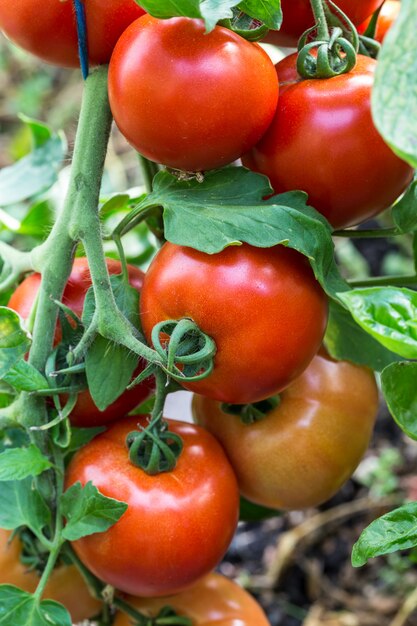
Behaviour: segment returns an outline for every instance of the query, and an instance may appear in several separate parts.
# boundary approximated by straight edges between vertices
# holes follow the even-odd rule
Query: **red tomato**
[[[254,170],[268,176],[276,193],[298,189],[309,193],[309,203],[326,217],[336,229],[358,224],[379,213],[391,205],[412,181],[413,169],[393,153],[378,133],[372,121],[370,100],[376,64],[375,60],[359,55],[355,69],[347,74],[328,79],[301,80],[296,71],[296,53],[282,60],[276,67],[282,88],[275,119],[259,144],[242,159],[244,164]]]
[[[74,623],[89,619],[100,612],[101,603],[92,597],[84,580],[74,565],[58,567],[54,570],[47,584],[43,597],[63,604],[70,613]],[[16,536],[10,544],[11,533],[0,528],[0,584],[6,584],[13,585],[32,594],[36,589],[40,579],[36,572],[28,570],[20,560],[21,545],[19,540]]]
[[[151,597],[176,593],[191,585],[215,567],[229,546],[238,521],[239,497],[235,475],[221,447],[214,438],[202,428],[180,422],[168,421],[170,431],[179,434],[183,441],[184,447],[174,471],[150,476],[129,461],[125,440],[130,431],[147,425],[147,416],[121,420],[80,450],[71,461],[66,480],[68,487],[79,481],[84,484],[91,480],[103,495],[129,503],[129,508],[119,521],[107,531],[82,538],[73,544],[78,556],[91,571],[105,582],[125,592],[135,595]]]
[[[190,618],[194,626],[271,626],[262,609],[252,596],[238,585],[220,574],[212,573],[191,588],[177,595],[166,598],[142,598],[128,597],[126,601],[148,617],[155,617],[164,606],[171,606],[178,615]],[[133,620],[123,613],[118,613],[113,626],[131,626]]]
[[[125,415],[141,403],[150,395],[151,385],[150,381],[145,382],[124,393],[104,411],[100,411],[95,405],[88,390],[79,393],[77,402],[70,416],[71,422],[74,426],[92,427],[106,424]],[[75,259],[72,271],[63,295],[62,301],[79,317],[81,317],[86,294],[92,284],[87,259],[82,257]],[[31,274],[20,284],[11,297],[8,306],[17,312],[25,319],[29,317],[33,305],[41,282],[41,274]],[[128,266],[130,284],[139,291],[141,290],[144,276],[141,270],[133,266]],[[121,274],[121,265],[119,261],[107,259],[107,266],[110,274]],[[61,336],[59,327],[56,334],[56,342],[60,342]],[[144,367],[140,366],[136,374],[139,374]]]
[[[306,259],[294,250],[280,246],[264,249],[246,245],[230,246],[218,254],[210,255],[189,248],[167,243],[158,253],[146,274],[141,299],[141,315],[144,332],[150,342],[152,327],[161,321],[171,319],[192,318],[203,331],[214,339],[217,347],[213,372],[201,381],[184,384],[186,388],[224,402],[243,403],[255,402],[282,390],[305,369],[320,346],[327,320],[327,300]]]
[[[111,107],[116,123],[129,142],[142,154],[149,159],[180,170],[198,171],[222,167],[238,158],[261,138],[272,120],[278,100],[278,84],[271,61],[262,48],[219,26],[207,35],[202,21],[185,18],[160,20],[147,15],[133,23],[119,40],[111,60],[109,74],[109,92]]]
[[[386,0],[383,5],[378,17],[375,35],[374,38],[382,44],[387,33],[397,18],[399,14],[401,6],[400,2],[397,0]],[[358,32],[363,34],[366,30],[372,17],[370,17],[358,27]]]
[[[17,0],[13,3],[9,0],[0,0],[0,30],[16,44],[47,62],[66,67],[79,67],[77,34],[73,0]],[[144,10],[138,6],[134,0],[84,0],[87,21],[88,45],[90,63],[95,65],[108,63],[117,40],[129,24],[144,14]]]
[[[245,497],[258,504],[278,509],[300,509],[318,505],[333,496],[353,473],[369,444],[378,408],[378,391],[372,371],[348,362],[337,362],[322,352],[315,357],[306,371],[281,394],[279,405],[268,413],[265,418],[252,424],[244,424],[238,416],[223,413],[220,404],[202,396],[193,396],[193,410],[196,421],[215,435],[224,448],[237,475],[241,492]]]
[[[270,31],[264,41],[280,46],[297,46],[298,39],[306,30],[314,25],[314,17],[311,9],[310,0],[281,0],[281,5],[283,13],[283,23],[280,31]],[[378,8],[382,4],[383,0],[337,0],[335,3],[347,16],[356,25],[360,24]]]

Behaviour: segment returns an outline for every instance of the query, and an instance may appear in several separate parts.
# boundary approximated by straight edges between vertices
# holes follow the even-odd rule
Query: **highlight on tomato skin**
[[[169,319],[191,318],[201,330],[213,339],[217,347],[213,372],[203,380],[182,384],[185,388],[221,401],[240,404],[256,402],[281,391],[305,369],[320,347],[327,323],[327,298],[316,279],[306,258],[298,252],[280,245],[269,248],[259,248],[244,244],[240,246],[229,246],[219,253],[211,255],[167,242],[157,254],[146,273],[141,296],[141,319],[144,332],[150,343],[152,330],[157,323]]]
[[[283,14],[283,22],[280,30],[275,31],[271,30],[263,40],[266,43],[270,43],[278,46],[291,47],[296,47],[300,36],[308,29],[314,26],[314,19],[310,4],[310,0],[281,0],[281,6]],[[337,0],[336,5],[345,13],[356,27],[360,24],[377,9],[381,6],[383,0]]]
[[[117,125],[130,144],[146,158],[172,168],[193,172],[220,168],[234,161],[259,141],[271,122],[276,108],[278,96],[278,83],[271,60],[259,45],[249,42],[230,30],[217,25],[208,35],[202,20],[184,18],[158,19],[146,15],[133,23],[120,38],[112,56],[109,68],[109,94],[111,109]]]
[[[189,589],[179,594],[163,598],[141,598],[130,596],[126,597],[127,602],[148,617],[155,617],[163,607],[170,605],[178,615],[190,618],[194,626],[271,626],[263,610],[253,597],[236,583],[217,573],[211,573]],[[131,626],[131,618],[120,611],[115,618],[114,626]]]
[[[45,588],[44,598],[56,601],[63,604],[69,612],[74,623],[82,622],[98,614],[102,606],[100,602],[92,597],[86,583],[74,565],[61,565],[54,570]],[[21,562],[20,557],[22,545],[17,535],[11,542],[12,532],[0,528],[0,584],[13,585],[29,593],[34,593],[38,585],[40,578],[36,572],[31,570]]]
[[[137,416],[117,421],[107,430],[78,451],[71,461],[66,474],[66,488],[78,482],[84,485],[91,480],[103,495],[127,503],[128,509],[116,524],[103,533],[98,533],[81,538],[72,544],[79,558],[97,577],[123,592],[138,596],[153,597],[175,594],[191,586],[211,571],[220,561],[231,543],[239,518],[239,494],[235,474],[218,441],[204,429],[195,425],[166,419],[170,431],[180,436],[184,446],[174,470],[150,476],[130,461],[126,441],[127,435],[133,431],[145,428],[149,423],[149,416]]]
[[[222,410],[221,404],[197,394],[193,399],[193,412],[194,420],[214,435],[223,446],[236,473],[242,495],[254,503],[276,509],[302,509],[319,505],[334,495],[353,473],[363,456],[369,444],[378,408],[378,390],[372,370],[344,361],[334,361],[322,350],[302,375],[280,394],[280,403],[261,419],[252,424],[244,424],[238,416],[229,414]]]
[[[64,67],[74,68],[79,67],[78,46],[76,23],[72,0],[0,0],[0,30],[15,44],[48,63]],[[89,60],[91,65],[96,65],[108,63],[117,40],[129,24],[144,14],[144,10],[133,0],[89,0],[84,3],[85,8],[88,39]]]
[[[150,396],[154,388],[153,379],[149,379],[129,390],[126,391],[102,412],[97,408],[88,389],[81,391],[78,395],[77,401],[70,415],[70,420],[73,426],[82,427],[93,427],[105,425],[127,414]],[[86,257],[79,257],[74,260],[73,267],[61,300],[68,307],[81,319],[85,297],[92,284],[88,263]],[[25,278],[16,289],[9,300],[8,307],[16,311],[24,320],[29,317],[41,284],[41,274],[32,274]],[[140,269],[128,264],[129,284],[138,291],[142,289],[144,274]],[[121,262],[113,259],[105,259],[110,275],[120,274],[122,270]],[[55,343],[58,344],[62,339],[60,326],[58,324],[55,335]],[[138,375],[144,368],[144,363],[140,363],[134,375]],[[62,402],[67,402],[67,396],[63,393],[61,397]]]
[[[413,169],[396,155],[384,141],[374,125],[371,112],[371,94],[377,61],[358,54],[356,67],[350,72],[328,79],[313,79],[301,80],[296,69],[297,54],[292,54],[278,63],[276,67],[281,87],[278,105],[274,120],[262,139],[251,151],[242,157],[243,165],[268,177],[276,194],[296,189],[307,192],[309,204],[322,213],[334,228],[343,228],[357,225],[378,214],[392,205],[408,186],[413,176]]]

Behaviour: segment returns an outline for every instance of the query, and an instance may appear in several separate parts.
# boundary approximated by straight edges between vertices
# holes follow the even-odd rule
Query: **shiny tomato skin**
[[[314,19],[310,4],[310,0],[281,0],[281,4],[283,15],[283,22],[280,31],[270,31],[264,41],[270,43],[280,46],[296,47],[300,37],[306,30],[314,25]],[[339,0],[335,3],[339,7],[356,26],[360,24],[369,16],[381,5],[383,0]]]
[[[155,617],[163,607],[168,606],[172,607],[178,615],[190,618],[194,626],[271,626],[260,606],[251,595],[234,582],[217,573],[211,573],[189,589],[177,595],[166,598],[142,598],[130,597],[126,598],[127,602],[148,617]],[[131,620],[125,613],[118,613],[113,626],[131,626]]]
[[[78,47],[75,14],[72,0],[17,0],[13,3],[8,0],[0,0],[0,30],[16,44],[34,55],[51,64],[66,67],[79,67]],[[117,40],[129,24],[144,14],[144,10],[138,6],[134,0],[84,0],[87,24],[89,59],[91,64],[96,65],[108,63]]]
[[[278,83],[271,61],[261,47],[245,40],[228,29],[218,26],[207,35],[202,21],[186,18],[176,18],[161,20],[145,15],[130,26],[119,40],[112,57],[109,70],[109,92],[111,108],[118,127],[129,142],[142,154],[149,159],[180,170],[199,171],[221,167],[237,159],[260,139],[272,120],[278,100]]]
[[[276,193],[299,189],[308,193],[310,204],[327,218],[334,228],[341,228],[358,224],[388,208],[412,181],[413,169],[393,153],[380,136],[373,123],[371,113],[371,96],[376,60],[359,55],[355,69],[347,74],[328,79],[301,80],[296,71],[296,54],[282,60],[276,67],[281,86],[281,94],[275,118],[267,132],[257,146],[242,159],[246,166],[269,177]]]
[[[190,318],[215,341],[217,348],[213,372],[201,381],[184,384],[185,388],[224,402],[247,403],[260,400],[282,390],[305,369],[320,346],[327,320],[327,299],[315,278],[307,261],[301,254],[283,246],[264,249],[247,245],[231,246],[217,254],[209,255],[190,248],[166,243],[156,256],[146,274],[141,299],[141,318],[144,331],[150,342],[153,326],[162,320]]]
[[[349,478],[359,463],[369,444],[378,408],[378,390],[373,373],[369,370],[344,361],[334,361],[325,352],[320,352],[301,376],[280,395],[281,403],[269,412],[264,419],[249,425],[244,424],[239,417],[223,413],[220,404],[196,394],[193,399],[193,412],[195,421],[209,430],[222,444],[237,475],[241,493],[248,499],[258,504],[277,509],[302,509],[319,505],[334,495]]]
[[[151,476],[130,463],[125,442],[128,433],[148,423],[146,415],[117,421],[108,431],[100,435],[76,454],[70,464],[66,479],[67,487],[79,481],[84,484],[91,480],[102,494],[125,502],[130,506],[119,521],[107,531],[86,537],[74,542],[73,546],[79,557],[92,572],[104,581],[127,593],[149,597],[174,594],[186,588],[211,571],[222,558],[232,539],[238,521],[239,497],[235,475],[220,445],[208,432],[197,426],[168,420],[170,430],[182,438],[184,447],[174,471]]]
[[[100,612],[101,603],[92,597],[84,580],[74,565],[63,565],[54,570],[46,586],[43,598],[53,600],[63,604],[70,613],[74,623],[89,619]],[[6,584],[13,585],[32,594],[36,589],[40,579],[36,572],[28,570],[20,560],[21,545],[17,536],[9,543],[12,533],[0,528],[0,584]]]
[[[113,403],[103,411],[99,411],[92,399],[90,392],[86,390],[79,393],[77,402],[70,416],[71,423],[75,426],[84,427],[94,427],[106,424],[125,415],[146,399],[153,389],[151,381],[146,381],[131,390],[127,390]],[[79,257],[74,260],[73,268],[63,295],[62,301],[67,306],[80,318],[82,314],[85,297],[92,284],[88,263],[86,257]],[[8,306],[20,314],[23,319],[28,319],[41,283],[41,274],[33,274],[25,278],[12,295],[9,302]],[[139,291],[142,287],[144,275],[141,270],[129,264],[128,268],[130,285]],[[106,259],[107,266],[110,274],[120,274],[122,270],[120,262],[112,259]],[[56,337],[56,344],[61,340],[61,330],[57,326]],[[136,374],[139,374],[143,368],[140,364]],[[66,401],[66,396],[62,396],[62,400]]]
[[[400,2],[397,0],[386,0],[383,4],[377,20],[376,31],[374,37],[379,43],[383,43],[384,40],[387,33],[399,15],[401,6]],[[370,17],[358,27],[358,32],[363,34],[366,30],[372,17]]]

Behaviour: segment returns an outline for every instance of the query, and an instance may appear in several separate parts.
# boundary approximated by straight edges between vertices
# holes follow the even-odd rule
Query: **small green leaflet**
[[[30,341],[29,334],[23,329],[22,325],[23,321],[17,313],[6,307],[0,307],[0,379],[3,379],[6,375],[13,367],[26,353],[30,346]]]
[[[364,365],[376,371],[381,371],[392,362],[400,360],[399,356],[390,351],[382,345],[355,322],[350,312],[331,299],[329,305],[329,318],[324,341],[327,349],[331,356],[339,360],[347,360],[359,365]]]
[[[262,21],[268,28],[277,30],[281,27],[282,19],[281,0],[245,0],[239,3],[238,8],[240,9],[252,17]]]
[[[11,585],[0,585],[0,626],[72,626],[72,620],[67,610],[61,605],[56,602],[50,600],[46,600],[39,602],[33,595],[23,591]]]
[[[330,226],[320,214],[306,204],[307,197],[305,193],[296,191],[274,196],[264,202],[263,198],[272,194],[272,190],[266,177],[254,173],[242,167],[231,167],[207,173],[202,184],[195,180],[179,181],[167,172],[159,172],[154,180],[154,191],[135,208],[135,212],[149,206],[162,205],[164,209],[165,237],[173,243],[191,247],[209,254],[214,254],[231,245],[240,245],[243,241],[259,248],[283,244],[298,251],[308,257],[317,279],[330,296],[349,288],[340,275],[334,259],[334,250]]]
[[[408,549],[417,546],[417,502],[411,502],[384,515],[373,522],[363,531],[359,539],[353,547],[352,556],[352,563],[354,567],[359,567],[363,565],[371,558],[391,553],[400,550]]]
[[[48,459],[44,457],[38,447],[32,444],[28,447],[18,448],[12,448],[0,454],[0,481],[21,480],[31,476],[37,476],[53,466]]]
[[[401,429],[412,439],[417,440],[417,363],[413,362],[401,362],[392,364],[383,371],[381,376],[382,390],[389,409],[391,414]]]
[[[0,482],[0,499],[1,503],[0,512],[0,527],[8,530],[12,530],[21,526],[27,526],[39,533],[50,522],[51,514],[50,510],[41,496],[39,492],[35,487],[31,478],[27,478],[19,481],[14,481]]]
[[[416,36],[417,12],[417,2],[413,0],[402,0],[400,13],[398,18],[385,39],[378,60],[372,97],[372,111],[375,125],[385,140],[397,154],[415,168],[417,164],[417,126],[415,122],[417,114],[417,91],[415,87],[415,78],[417,74],[417,40]]]
[[[391,212],[394,223],[400,232],[408,233],[408,232],[417,230],[417,180],[414,180],[403,196],[393,207]]]
[[[47,381],[38,370],[28,363],[23,359],[22,359],[16,363],[2,379],[14,388],[19,391],[33,392],[42,389],[47,389],[49,385]]]
[[[33,151],[12,165],[4,168],[0,172],[0,206],[4,207],[19,203],[24,200],[34,197],[50,188],[57,181],[59,168],[63,160],[67,148],[65,137],[60,133],[56,134],[38,123],[35,131],[31,120],[30,122],[35,145]]]
[[[85,536],[106,531],[118,521],[127,510],[128,505],[114,499],[103,496],[91,482],[87,483],[84,488],[79,482],[69,488],[62,496],[62,513],[68,521],[63,531],[63,537],[71,542]]]
[[[405,358],[412,359],[417,359],[417,292],[404,288],[382,287],[373,287],[362,289],[357,289],[337,295],[346,306],[358,324],[367,332],[389,350]]]

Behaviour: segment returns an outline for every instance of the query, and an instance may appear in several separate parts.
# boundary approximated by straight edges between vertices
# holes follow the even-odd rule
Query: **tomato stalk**
[[[395,228],[385,228],[387,229],[351,230],[337,230],[333,231],[332,236],[336,237],[340,237],[356,239],[367,238],[386,238],[400,236],[406,234]]]
[[[417,284],[417,275],[405,275],[401,276],[393,276],[371,277],[366,279],[349,281],[349,285],[354,288],[357,287],[385,286],[398,287],[405,287],[415,285]]]

